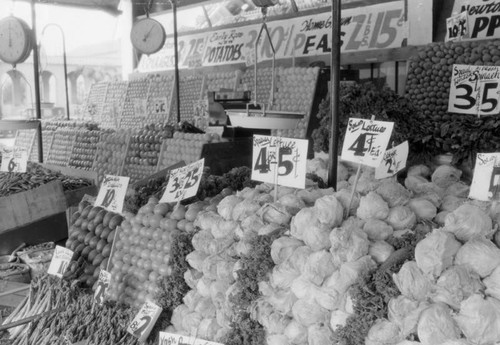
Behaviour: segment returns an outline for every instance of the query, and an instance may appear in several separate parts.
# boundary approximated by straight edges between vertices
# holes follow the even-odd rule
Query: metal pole
[[[67,62],[66,47],[65,40],[65,36],[64,31],[60,25],[53,23],[48,23],[43,29],[41,35],[43,38],[44,33],[47,28],[51,26],[55,27],[60,31],[62,39],[63,59],[64,76],[65,86],[66,108],[66,114],[67,120],[70,120],[70,115],[69,94],[68,83]],[[40,47],[41,45],[41,38],[40,40]]]
[[[331,116],[332,120],[331,127],[331,136],[329,146],[329,166],[328,185],[336,190],[337,178],[338,150],[339,119],[339,104],[340,72],[340,51],[341,45],[340,36],[341,4],[341,0],[332,0],[332,38],[331,61],[331,76],[330,80],[331,86],[330,94],[331,108]]]
[[[181,120],[180,105],[180,86],[179,88],[180,82],[179,74],[178,47],[178,43],[177,20],[177,11],[176,0],[171,0],[172,7],[173,13],[174,37],[174,44],[175,76],[175,88],[176,92],[177,112],[177,121],[179,124]]]
[[[33,60],[34,72],[35,94],[35,100],[36,118],[41,121],[41,104],[40,89],[39,66],[39,61],[37,41],[36,19],[36,15],[35,4],[36,0],[31,0],[32,29],[33,33]],[[41,123],[38,129],[38,158],[39,162],[43,163],[43,151],[42,128]]]

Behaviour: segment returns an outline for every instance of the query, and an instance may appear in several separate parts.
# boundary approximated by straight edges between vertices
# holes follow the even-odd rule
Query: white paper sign
[[[17,147],[12,149],[8,149],[2,148],[2,163],[0,169],[0,171],[5,172],[25,173],[27,169],[28,153],[26,149]]]
[[[94,295],[94,302],[98,304],[98,305],[102,305],[104,302],[106,293],[110,283],[111,278],[111,274],[103,269],[101,269],[99,275],[99,277]]]
[[[253,140],[252,171],[252,180],[281,185],[301,189],[305,188],[305,182],[307,158],[308,146],[308,140],[297,139],[268,136],[254,135]]]
[[[498,115],[499,110],[500,86],[499,80],[500,78],[500,67],[496,66],[487,66],[453,65],[453,69],[451,82],[448,108],[448,112],[476,115]]]
[[[381,179],[393,176],[394,175],[406,167],[407,158],[409,153],[409,146],[407,140],[401,144],[393,148],[386,151],[383,157],[381,165],[376,169],[375,174],[375,179]]]
[[[109,211],[117,213],[122,213],[124,201],[130,179],[129,177],[117,176],[111,175],[107,175],[102,183],[98,194],[94,206],[99,206]]]
[[[191,164],[171,171],[167,187],[160,201],[161,203],[176,202],[189,198],[197,194],[204,167],[204,158]]]
[[[159,332],[159,345],[222,345],[224,344],[204,340],[193,337],[186,336],[175,334],[164,332]]]
[[[134,318],[131,323],[126,331],[138,338],[141,343],[146,340],[160,315],[162,310],[163,309],[150,301],[146,301],[141,308],[138,313]]]
[[[70,263],[74,253],[69,249],[60,246],[56,246],[54,252],[53,256],[48,269],[48,274],[56,276],[62,278],[66,270]]]
[[[391,136],[394,125],[393,122],[376,121],[368,119],[350,118],[347,127],[341,157],[344,160],[355,163],[359,163],[376,168],[380,166]]]
[[[450,41],[459,41],[463,39],[468,33],[468,17],[467,12],[463,12],[451,17],[446,19],[447,30],[445,42]]]
[[[167,113],[168,112],[167,105],[168,103],[167,98],[154,98],[153,101],[152,113],[155,114],[159,114],[163,115]]]
[[[500,200],[500,153],[478,153],[476,157],[476,161],[472,183],[470,188],[469,197],[475,199],[483,201]]]

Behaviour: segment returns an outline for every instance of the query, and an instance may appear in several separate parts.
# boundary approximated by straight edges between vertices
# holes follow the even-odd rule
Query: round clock
[[[24,62],[29,56],[33,47],[33,37],[32,32],[27,23],[20,19],[13,16],[10,16],[0,20],[0,59],[5,62],[14,65]]]
[[[130,36],[133,46],[140,52],[149,55],[157,52],[164,46],[166,38],[166,33],[164,28],[161,23],[154,19],[147,17],[134,22]]]

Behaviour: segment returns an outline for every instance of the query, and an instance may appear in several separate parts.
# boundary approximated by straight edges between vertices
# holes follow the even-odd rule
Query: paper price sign
[[[146,340],[155,324],[160,314],[161,314],[162,308],[151,302],[146,301],[137,314],[127,329],[127,333],[128,332],[137,338],[142,342]]]
[[[451,17],[446,19],[447,28],[447,32],[446,36],[445,41],[458,41],[465,37],[468,33],[468,17],[467,12],[463,12]]]
[[[164,332],[159,332],[159,345],[188,345],[186,344],[193,345],[222,345],[224,344],[204,340],[193,337],[186,336]]]
[[[308,141],[306,140],[268,136],[254,135],[253,140],[252,171],[252,180],[281,185],[301,189],[305,188],[305,181],[307,157],[308,145]]]
[[[479,153],[476,157],[476,162],[474,170],[474,174],[470,189],[469,196],[471,198],[483,201],[500,200],[500,153]]]
[[[393,148],[386,151],[383,157],[381,165],[376,169],[375,174],[375,179],[381,179],[393,176],[398,172],[405,168],[409,151],[409,146],[407,140],[401,144]]]
[[[166,114],[167,112],[167,99],[165,98],[156,98],[158,99],[154,99],[153,106],[152,111],[153,109],[153,113],[158,114]]]
[[[147,113],[147,100],[143,99],[135,99],[133,103],[134,107],[134,114],[137,116],[145,116]]]
[[[160,201],[161,203],[176,202],[195,196],[198,190],[202,175],[204,166],[204,158],[191,164],[171,171],[166,190]]]
[[[2,163],[0,169],[0,171],[4,172],[15,173],[25,173],[27,169],[28,154],[26,150],[22,148],[15,148],[12,150],[8,150],[2,149]]]
[[[101,207],[109,211],[117,213],[122,213],[124,201],[130,178],[121,176],[106,175],[105,179],[102,183],[94,205]]]
[[[54,252],[53,256],[48,269],[48,274],[56,276],[62,278],[66,270],[70,263],[74,253],[69,249],[60,246],[56,246]]]
[[[109,286],[111,278],[111,274],[105,270],[101,269],[100,271],[96,289],[94,295],[94,300],[98,305],[102,305],[104,303],[105,295]]]
[[[381,164],[382,160],[390,139],[394,124],[393,122],[376,121],[367,119],[350,118],[348,124],[343,145],[341,158],[347,161],[361,164],[376,168]]]
[[[448,112],[476,115],[497,115],[499,111],[499,102],[500,86],[499,82],[500,76],[500,67],[494,66],[453,65],[453,70],[451,82],[448,108]]]

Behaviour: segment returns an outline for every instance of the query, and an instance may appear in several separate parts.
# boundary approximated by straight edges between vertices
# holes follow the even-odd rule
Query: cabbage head
[[[417,220],[416,218],[416,214],[412,211],[410,207],[406,206],[397,206],[390,209],[388,216],[385,220],[389,225],[393,227],[394,230],[398,230],[411,229],[415,226]]]
[[[417,332],[420,342],[425,345],[440,345],[448,340],[459,339],[461,332],[453,318],[451,309],[444,304],[440,303],[435,303],[423,311],[420,318],[417,329]]]
[[[395,323],[391,322],[386,319],[378,319],[373,325],[370,329],[365,339],[365,345],[394,345],[404,339],[401,334],[400,328]]]
[[[336,266],[340,266],[344,263],[354,261],[368,254],[369,242],[367,234],[361,230],[352,229],[350,230],[342,228],[336,228],[331,232],[329,237],[331,245],[330,251],[333,257],[333,261]]]
[[[415,259],[418,266],[422,271],[424,273],[434,278],[436,278],[440,276],[442,272],[453,264],[454,258],[461,246],[460,242],[458,242],[452,234],[436,229],[416,245],[415,252]]]
[[[411,299],[419,301],[425,301],[430,294],[432,287],[432,283],[428,276],[425,275],[418,267],[415,261],[408,261],[403,265],[398,273],[393,273],[393,279],[396,285],[403,295]]]
[[[357,211],[357,216],[364,220],[374,219],[378,219],[385,220],[389,214],[389,207],[386,201],[378,194],[374,192],[370,192],[365,196],[361,197],[360,205]]]
[[[486,287],[486,294],[500,300],[500,266],[498,266],[491,274],[491,275],[483,280],[483,282]]]
[[[455,259],[455,265],[464,265],[471,268],[473,270],[482,278],[489,276],[493,271],[497,267],[500,265],[500,249],[491,241],[483,237],[484,238],[476,238],[469,241],[464,244],[457,253]]]
[[[488,214],[487,214],[478,207],[470,204],[463,204],[446,217],[444,230],[453,233],[460,241],[465,242],[479,236],[492,236],[492,221]]]

